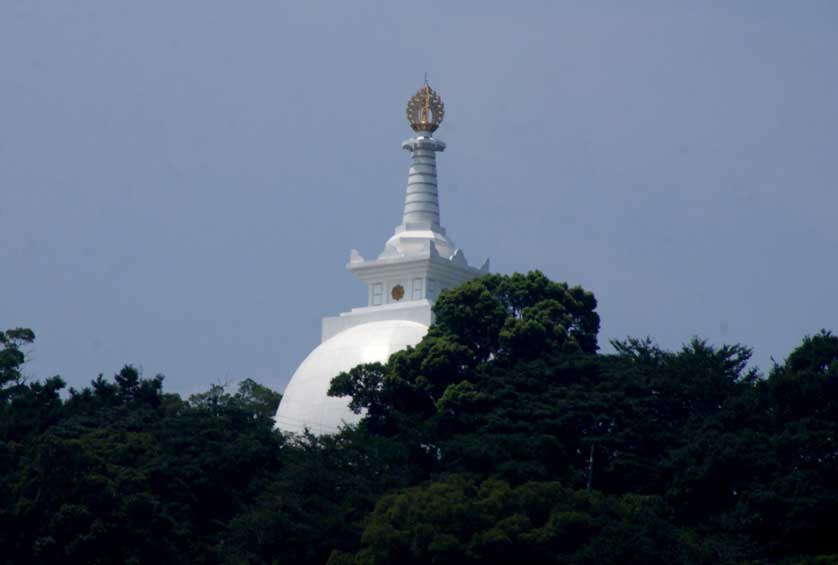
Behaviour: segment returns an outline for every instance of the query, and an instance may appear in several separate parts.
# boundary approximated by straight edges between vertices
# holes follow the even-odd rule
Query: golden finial
[[[426,73],[424,84],[408,102],[406,112],[408,121],[415,132],[432,132],[436,130],[442,122],[444,115],[444,105],[439,95],[428,85]]]

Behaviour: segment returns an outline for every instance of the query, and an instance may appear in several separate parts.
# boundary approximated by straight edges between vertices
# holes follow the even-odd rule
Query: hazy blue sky
[[[219,381],[250,377],[281,390],[296,366],[319,341],[319,319],[365,303],[365,288],[344,269],[351,247],[373,257],[399,223],[409,157],[399,146],[410,133],[402,108],[426,72],[446,103],[446,121],[437,134],[449,147],[439,158],[442,222],[473,264],[491,256],[493,271],[505,273],[534,269],[596,292],[602,321],[601,344],[614,337],[648,336],[673,349],[697,334],[717,343],[741,342],[755,348],[755,364],[768,369],[770,356],[782,360],[805,334],[838,325],[838,2],[371,2],[65,1],[2,0],[0,15],[0,327],[30,326],[38,336],[28,372],[37,379],[59,373],[76,388],[132,362],[148,376],[163,372],[169,390],[190,394]]]

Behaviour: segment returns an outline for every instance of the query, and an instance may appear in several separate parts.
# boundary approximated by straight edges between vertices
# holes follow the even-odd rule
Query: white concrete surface
[[[306,428],[316,435],[336,433],[341,425],[355,423],[363,416],[350,411],[348,398],[331,397],[326,395],[333,377],[362,363],[386,362],[392,353],[419,343],[429,327],[416,322],[400,320],[370,322],[344,330],[323,342],[303,361],[293,376],[286,389],[275,418],[277,427],[285,432],[302,433]]]

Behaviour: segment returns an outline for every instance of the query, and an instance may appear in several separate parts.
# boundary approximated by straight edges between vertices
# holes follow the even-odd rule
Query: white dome
[[[322,343],[310,353],[298,368],[287,385],[275,417],[276,425],[280,431],[302,433],[306,427],[314,434],[335,433],[343,423],[353,424],[358,422],[362,416],[351,411],[348,397],[329,397],[327,393],[332,379],[340,373],[347,371],[362,363],[386,362],[392,354],[409,346],[416,346],[428,330],[427,326],[416,322],[401,320],[386,320],[366,323],[346,329]]]

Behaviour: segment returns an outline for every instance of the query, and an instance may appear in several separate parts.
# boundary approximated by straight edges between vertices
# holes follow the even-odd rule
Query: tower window
[[[381,305],[383,300],[383,287],[382,283],[374,283],[372,286],[371,301],[371,305],[376,306]]]
[[[423,295],[423,278],[415,278],[412,282],[412,300],[418,300],[422,299]]]

